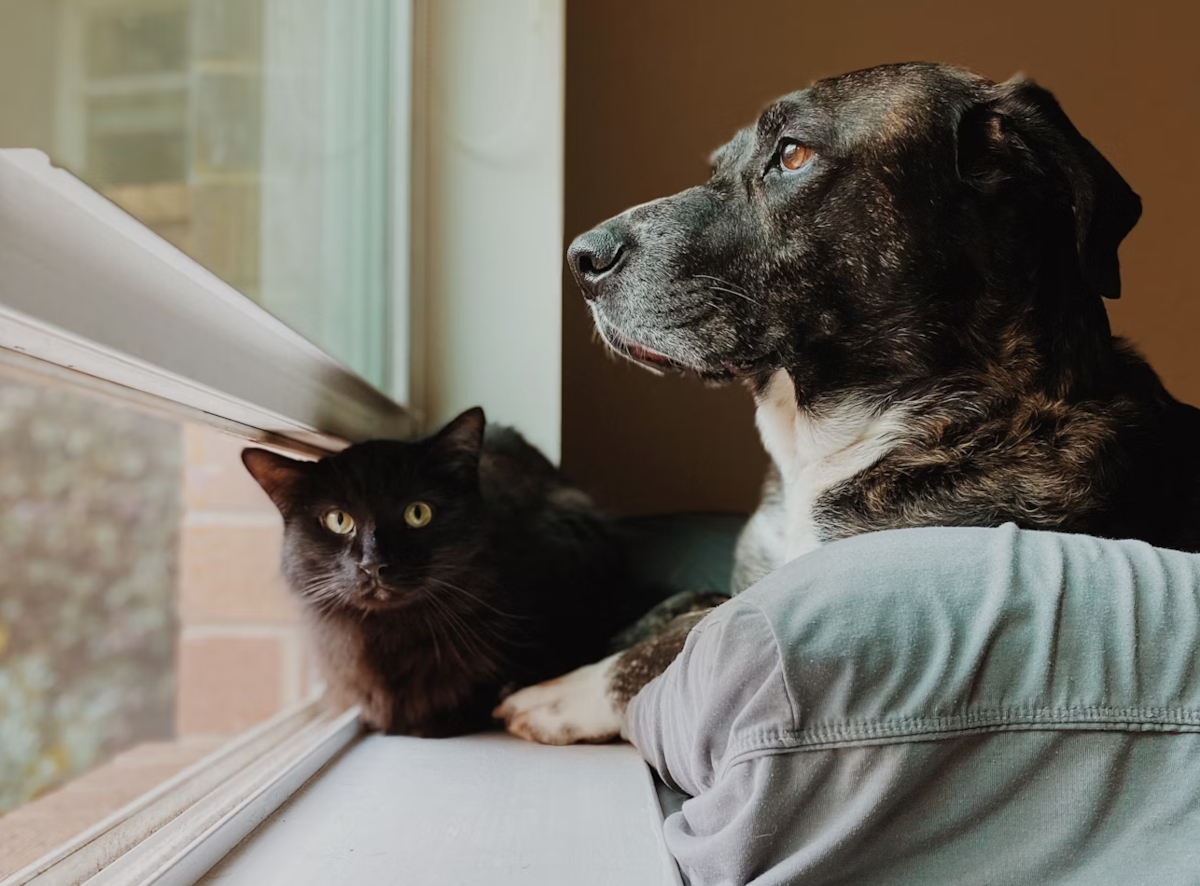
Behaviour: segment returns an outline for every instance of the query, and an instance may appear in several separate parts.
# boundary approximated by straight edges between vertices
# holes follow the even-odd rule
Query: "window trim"
[[[449,202],[449,165],[437,157],[455,138],[430,84],[460,62],[454,30],[433,21],[436,8],[429,0],[394,0],[392,11],[393,68],[388,231],[389,329],[393,342],[387,376],[398,404],[35,150],[0,150],[0,366],[119,398],[132,405],[218,428],[241,437],[315,455],[338,451],[349,441],[407,436],[454,405],[457,399],[497,394],[486,371],[459,378],[444,367],[446,356],[471,346],[469,313],[447,319],[444,303],[476,288],[446,273],[461,261],[462,247],[431,229]],[[332,718],[310,700],[250,731],[3,882],[0,886],[48,883],[188,884],[196,881],[361,733],[357,709]],[[535,261],[542,322],[536,331],[490,355],[493,363],[539,355],[538,370],[559,365],[561,218],[559,211],[513,240],[513,253],[521,253],[530,238],[540,238]],[[565,0],[532,0],[511,11],[544,28],[542,66],[558,76],[536,99],[542,113],[525,134],[533,140],[555,132],[558,141],[538,170],[543,200],[561,200],[562,62]],[[558,379],[498,411],[502,419],[540,428],[537,443],[553,456],[558,453]],[[491,242],[496,233],[465,216],[470,242]],[[430,186],[430,172],[442,169],[441,188]]]
[[[437,426],[467,408],[484,402],[490,420],[517,428],[554,463],[561,458],[563,197],[566,1],[530,0],[506,5],[474,0],[451,3],[410,0],[412,26],[410,198],[409,327],[410,376],[405,402],[425,426]],[[495,93],[503,98],[490,104],[480,98]]]
[[[362,439],[410,436],[418,427],[411,413],[62,168],[37,149],[1,149],[0,154],[0,367],[9,373],[117,399],[140,410],[167,415],[291,451],[323,456]],[[229,743],[2,881],[0,886],[46,883],[190,883],[199,878],[358,735],[362,725],[357,707],[334,716],[312,697],[232,739]],[[408,212],[389,220],[391,256],[388,329],[407,335]],[[395,153],[390,211],[401,211],[409,189],[409,98],[402,95],[390,122]],[[408,42],[412,16],[410,1],[400,0],[392,37]],[[411,89],[411,74],[403,62],[390,73],[388,89]],[[392,366],[395,377],[407,376],[407,367]]]
[[[416,426],[409,413],[341,364],[62,169],[55,168],[40,150],[0,149],[0,348],[36,359],[24,363],[33,372],[58,367],[146,395],[175,410],[186,410],[189,420],[243,429],[241,436],[287,440],[307,451],[338,451],[349,441],[410,435]]]
[[[335,716],[326,711],[318,699],[304,700],[241,735],[58,848],[0,882],[0,886],[91,884],[98,886],[109,883],[188,884],[195,882],[360,733],[360,711],[355,707]]]

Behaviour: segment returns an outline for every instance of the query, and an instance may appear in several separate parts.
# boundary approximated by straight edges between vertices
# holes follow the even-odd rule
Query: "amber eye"
[[[432,509],[430,505],[424,502],[417,501],[409,504],[404,513],[405,522],[412,528],[421,528],[429,524],[432,518]]]
[[[355,527],[355,523],[352,517],[346,511],[339,509],[332,509],[325,514],[323,521],[325,526],[332,532],[339,535],[347,535],[353,531]]]
[[[790,171],[796,171],[804,167],[813,158],[814,150],[794,141],[787,141],[781,147],[779,156],[781,166]]]

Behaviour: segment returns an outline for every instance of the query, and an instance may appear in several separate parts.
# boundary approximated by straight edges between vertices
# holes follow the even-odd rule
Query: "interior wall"
[[[1144,199],[1144,217],[1122,247],[1123,298],[1108,306],[1116,333],[1130,337],[1151,360],[1175,396],[1200,405],[1200,265],[1194,256],[1200,233],[1196,208],[1200,203],[1200,53],[1195,49],[1200,5],[1165,2],[1010,2],[999,6],[948,0],[894,3],[845,0],[835,4],[709,0],[580,0],[569,5],[567,27],[565,240],[630,206],[697,184],[706,177],[708,153],[753,119],[767,102],[817,78],[882,63],[917,60],[953,62],[1000,81],[1020,71],[1053,91],[1081,131],[1107,156]],[[615,365],[595,339],[579,292],[568,274],[563,285],[563,463],[568,472],[609,506],[628,512],[752,508],[765,459],[753,428],[750,396],[738,387],[709,391],[693,380],[655,377],[630,365]]]
[[[425,56],[421,78],[428,90],[416,126],[421,135],[413,189],[419,192],[412,251],[419,266],[412,286],[424,312],[414,330],[415,363],[423,368],[413,384],[412,399],[428,428],[435,428],[468,407],[484,404],[490,421],[516,426],[551,459],[560,459],[560,347],[561,311],[560,290],[563,188],[564,0],[530,0],[524,3],[498,3],[493,0],[438,0],[418,5],[427,15],[422,34]]]

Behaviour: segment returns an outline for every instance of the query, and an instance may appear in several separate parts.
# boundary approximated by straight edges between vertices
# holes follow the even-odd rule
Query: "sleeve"
[[[626,735],[669,785],[691,796],[665,823],[666,842],[692,884],[917,883],[928,886],[999,882],[1129,883],[1147,870],[1193,872],[1200,800],[1200,556],[1157,550],[1145,545],[1006,528],[903,530],[850,539],[796,560],[712,613],[694,630],[675,662],[629,703]],[[1079,878],[1058,880],[1066,858]]]
[[[717,608],[691,632],[676,662],[632,699],[626,711],[625,737],[633,743],[669,786],[693,796],[710,789],[733,744],[747,731],[755,735],[784,734],[794,729],[794,717],[785,682],[780,654],[768,621],[759,610],[734,600]]]

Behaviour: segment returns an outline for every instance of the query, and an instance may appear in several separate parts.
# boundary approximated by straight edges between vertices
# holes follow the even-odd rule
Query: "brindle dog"
[[[630,210],[576,239],[568,259],[603,337],[613,349],[657,371],[686,370],[708,380],[742,379],[755,392],[758,425],[773,462],[761,505],[739,543],[734,591],[824,542],[872,530],[931,525],[995,526],[1010,520],[1023,527],[1129,538],[1194,552],[1200,548],[1200,411],[1175,401],[1134,349],[1111,335],[1103,299],[1120,296],[1118,245],[1140,217],[1140,200],[1106,159],[1077,131],[1049,92],[1023,79],[997,84],[947,65],[907,64],[869,69],[822,81],[778,101],[716,154],[708,183]],[[609,660],[512,696],[498,711],[512,732],[543,742],[608,739],[619,733],[625,702],[674,658],[696,617],[692,615]]]

